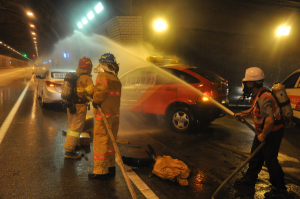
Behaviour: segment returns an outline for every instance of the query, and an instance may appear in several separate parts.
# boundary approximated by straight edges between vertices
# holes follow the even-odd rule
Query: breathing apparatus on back
[[[270,90],[266,90],[270,92],[271,92],[277,103],[280,108],[281,114],[281,121],[285,126],[286,127],[291,127],[295,125],[292,121],[293,113],[289,98],[288,97],[285,88],[281,83],[277,82],[275,82]],[[243,90],[242,98],[245,99],[245,97],[250,97],[252,94],[251,90],[254,87],[259,88],[263,87],[263,81],[264,83],[265,76],[263,72],[260,68],[256,67],[251,67],[246,70],[245,77],[242,82],[242,86]],[[253,87],[248,87],[247,81],[248,82],[253,82]]]
[[[64,82],[62,88],[61,98],[63,99],[62,103],[64,107],[68,107],[70,109],[70,113],[73,114],[77,113],[76,112],[75,103],[82,103],[79,101],[83,100],[77,96],[77,91],[76,84],[77,86],[77,81],[81,75],[73,72],[68,72],[65,77],[64,80]],[[93,65],[91,59],[86,57],[82,57],[79,61],[78,65],[78,69],[82,69],[87,70],[89,74],[86,75],[90,75]]]
[[[111,73],[115,75],[117,75],[119,70],[119,64],[117,63],[114,55],[110,53],[104,53],[99,60],[99,62],[97,66],[95,67],[94,71],[95,73],[106,72]]]

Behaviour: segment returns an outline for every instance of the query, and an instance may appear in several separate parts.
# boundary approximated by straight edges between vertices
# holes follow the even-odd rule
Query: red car
[[[210,102],[207,96],[211,97],[217,101],[224,105],[228,105],[228,81],[220,76],[204,69],[197,67],[175,64],[165,64],[167,65],[140,67],[136,68],[126,73],[119,78],[122,84],[121,110],[127,110],[155,114],[162,116],[167,124],[174,130],[178,132],[187,132],[195,127],[208,124],[223,114],[222,110],[217,107]]]

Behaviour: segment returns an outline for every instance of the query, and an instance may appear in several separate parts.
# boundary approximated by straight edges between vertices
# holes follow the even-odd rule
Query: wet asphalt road
[[[103,182],[88,179],[87,174],[93,171],[92,144],[79,150],[86,155],[80,160],[65,160],[63,145],[66,136],[61,132],[67,129],[67,114],[60,106],[53,106],[42,109],[36,96],[36,83],[31,81],[25,96],[8,129],[4,138],[0,144],[0,198],[131,198],[118,165],[116,178]],[[151,173],[152,167],[132,168],[135,172],[159,198],[210,198],[219,185],[248,157],[252,140],[254,135],[247,127],[228,116],[215,120],[209,127],[197,132],[191,132],[187,134],[180,134],[169,131],[158,125],[153,118],[141,116],[134,117],[121,114],[121,124],[118,139],[129,140],[129,145],[119,143],[119,149],[123,155],[146,158],[145,150],[150,143],[158,155],[169,155],[185,162],[192,171],[188,187],[182,187],[176,183],[160,179]],[[279,154],[279,160],[284,170],[286,183],[291,193],[291,198],[300,198],[300,125],[286,130]],[[0,124],[2,124],[32,76],[31,71],[25,69],[21,71],[6,71],[0,70],[0,75],[5,74],[0,80]],[[268,179],[267,170],[265,166],[255,187],[242,187],[234,185],[235,178],[221,191],[218,198],[264,198],[263,194],[271,188]],[[140,190],[134,185],[138,198],[146,198]],[[236,177],[242,177],[241,172]],[[92,128],[88,124],[86,129]],[[233,108],[234,112],[240,111]],[[249,117],[248,122],[252,122]]]

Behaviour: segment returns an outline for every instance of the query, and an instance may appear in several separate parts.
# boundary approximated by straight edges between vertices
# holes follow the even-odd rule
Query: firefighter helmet
[[[92,69],[93,65],[91,59],[86,57],[82,57],[79,61],[78,68],[87,69]]]
[[[119,69],[119,65],[116,61],[116,59],[114,55],[110,53],[104,53],[99,60],[99,64],[95,67],[94,72],[96,73],[103,72],[103,71],[115,74],[118,74]]]
[[[99,62],[108,63],[116,63],[116,59],[114,55],[110,53],[104,53],[99,60]]]
[[[242,81],[244,82],[245,81],[260,81],[265,79],[265,77],[264,73],[260,68],[256,67],[252,67],[247,69],[246,70],[245,76]]]

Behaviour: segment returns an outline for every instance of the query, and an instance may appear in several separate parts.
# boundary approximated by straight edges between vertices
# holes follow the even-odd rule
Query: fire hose
[[[260,149],[264,146],[265,142],[262,142],[252,154],[236,169],[218,188],[214,193],[212,196],[212,199],[214,199],[221,190],[235,175],[237,173],[253,158]],[[230,110],[224,106],[214,100],[210,98],[209,98],[211,102],[212,102],[217,106],[232,116],[236,115]],[[238,120],[247,126],[257,135],[259,135],[259,134],[255,128],[244,119],[241,117],[237,117]]]
[[[126,182],[128,188],[133,199],[137,199],[137,197],[132,185],[128,177],[126,172],[125,171],[124,164],[122,160],[121,155],[119,150],[115,139],[112,132],[105,115],[104,114],[99,106],[97,104],[97,109],[100,113],[102,117],[108,133],[113,144],[116,154],[117,159],[121,169],[123,175]],[[93,102],[93,99],[87,96],[87,99],[92,102]]]

